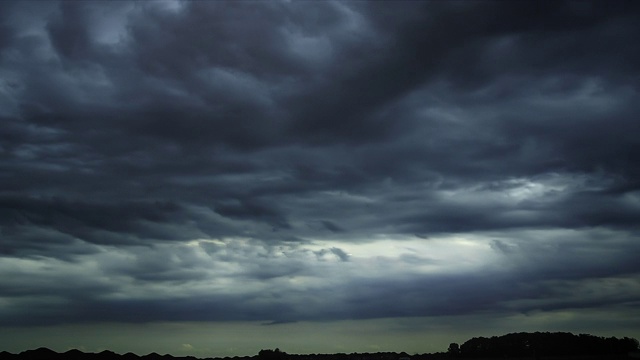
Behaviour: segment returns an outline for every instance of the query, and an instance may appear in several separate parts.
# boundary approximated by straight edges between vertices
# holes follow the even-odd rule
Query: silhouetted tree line
[[[308,355],[288,354],[278,349],[263,349],[256,356],[216,358],[209,358],[200,360],[428,360],[460,358],[506,359],[511,358],[536,359],[627,359],[629,354],[636,353],[640,351],[638,340],[626,337],[622,338],[611,337],[607,338],[584,334],[576,335],[560,332],[553,333],[545,332],[534,333],[513,333],[501,336],[488,337],[475,337],[460,345],[451,342],[447,352],[409,355],[405,353],[386,352],[368,353],[306,354]],[[4,351],[0,353],[0,360],[199,360],[193,356],[179,357],[154,353],[142,356],[131,353],[120,355],[110,351],[105,351],[98,353],[85,353],[78,350],[70,350],[61,354],[44,347],[15,354]]]
[[[274,350],[269,350],[271,349],[264,350],[264,349],[259,352],[258,356],[259,360],[286,360],[288,356],[289,355],[284,352],[280,351],[278,347]]]
[[[626,337],[622,338],[611,337],[607,338],[585,334],[575,335],[571,333],[561,332],[552,333],[544,332],[526,333],[522,332],[488,338],[484,337],[475,337],[462,344],[456,352],[456,346],[449,348],[449,352],[455,352],[457,356],[465,358],[527,357],[538,359],[544,357],[596,356],[615,355],[625,355],[638,350],[638,340]]]

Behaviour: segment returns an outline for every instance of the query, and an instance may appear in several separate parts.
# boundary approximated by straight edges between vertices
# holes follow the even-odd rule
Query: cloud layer
[[[491,314],[510,316],[542,311],[637,311],[640,299],[639,230],[640,209],[639,70],[640,10],[633,2],[388,2],[151,2],[7,2],[0,4],[0,241],[0,325],[173,321],[248,321],[277,322]]]

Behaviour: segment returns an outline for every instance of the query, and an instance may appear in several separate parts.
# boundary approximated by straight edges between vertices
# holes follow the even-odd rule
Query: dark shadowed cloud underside
[[[640,336],[640,119],[640,7],[633,1],[482,2],[478,1],[373,2],[75,1],[0,2],[0,327],[18,329],[24,339],[48,326],[61,328],[159,325],[165,335],[170,324],[275,324],[268,328],[300,334],[337,330],[332,325],[380,327],[416,342],[415,351],[437,351],[406,335],[412,331],[491,328],[519,330],[514,321],[534,330],[562,330]],[[188,342],[175,352],[196,353]],[[228,354],[245,352],[240,344]]]

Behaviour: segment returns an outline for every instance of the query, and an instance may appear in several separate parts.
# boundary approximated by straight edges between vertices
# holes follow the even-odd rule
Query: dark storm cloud
[[[289,228],[290,227],[279,211],[274,208],[251,199],[245,199],[240,202],[222,203],[214,207],[216,212],[226,217],[233,218],[241,218],[257,220],[263,219],[274,226]]]
[[[607,306],[631,306],[637,299],[638,283],[635,275],[639,270],[633,255],[639,250],[637,244],[627,245],[634,238],[617,234],[623,240],[610,244],[611,234],[603,233],[584,242],[583,234],[557,234],[547,234],[544,240],[535,242],[525,234],[516,234],[520,239],[512,240],[506,261],[497,260],[498,267],[475,273],[394,276],[393,264],[381,259],[379,266],[387,266],[390,276],[373,278],[365,274],[358,274],[348,282],[312,287],[313,291],[301,291],[300,287],[286,285],[286,279],[295,274],[311,276],[315,270],[291,258],[279,258],[259,248],[247,248],[229,243],[233,248],[223,248],[209,252],[216,260],[210,264],[187,248],[175,249],[135,250],[135,261],[116,261],[113,257],[102,259],[110,265],[102,268],[108,277],[92,274],[102,280],[88,282],[85,274],[73,274],[74,281],[63,287],[51,281],[57,275],[51,274],[36,283],[20,284],[22,274],[17,271],[7,271],[13,281],[3,283],[3,294],[9,298],[22,299],[6,307],[5,319],[22,319],[23,324],[43,322],[43,315],[39,312],[30,314],[23,304],[38,303],[38,298],[31,295],[58,297],[62,300],[38,305],[50,309],[47,322],[107,320],[130,321],[150,321],[162,314],[162,320],[220,321],[235,320],[288,321],[354,318],[461,315],[487,311],[524,312]],[[213,263],[223,267],[241,259],[254,259],[255,264],[245,264],[246,273],[231,279],[239,284],[256,281],[254,289],[247,293],[235,294],[227,290],[216,293],[180,292],[180,287],[191,282],[211,283],[206,274]],[[159,297],[152,292],[137,298],[114,298],[108,295],[121,286],[122,279],[171,284],[164,295]],[[344,268],[324,272],[324,276],[346,272]],[[331,248],[318,255],[338,253],[340,249]],[[75,288],[71,297],[66,293]],[[108,281],[119,276],[121,280]],[[617,267],[609,266],[616,261]]]
[[[333,222],[332,221],[324,220],[321,222],[324,227],[333,232],[342,232],[345,230]]]
[[[0,198],[0,205],[3,215],[2,224],[8,228],[15,228],[19,225],[54,229],[61,232],[89,242],[104,243],[99,234],[104,233],[114,233],[122,235],[123,243],[127,243],[126,235],[130,234],[139,238],[151,238],[168,236],[175,237],[178,233],[166,234],[153,230],[153,224],[171,221],[182,222],[176,215],[181,212],[178,205],[166,202],[157,202],[148,204],[127,202],[116,204],[103,203],[95,204],[79,201],[72,202],[57,198],[49,199],[19,198]],[[112,236],[107,238],[106,242],[110,243],[118,238]],[[189,234],[182,234],[188,238]]]
[[[12,301],[0,321],[11,324],[39,303],[36,294],[51,296],[56,300],[28,323],[116,319],[124,321],[179,320],[283,320],[434,315],[569,308],[638,302],[637,287],[603,298],[576,299],[561,289],[636,279],[640,270],[632,262],[640,215],[638,92],[640,11],[634,2],[424,2],[318,3],[168,2],[3,2],[0,31],[0,265],[25,264],[19,283],[0,283],[3,295]],[[460,274],[424,254],[400,254],[395,260],[412,267],[439,266],[446,270],[418,274],[398,267],[387,276],[366,276],[367,268],[347,246],[415,236],[427,243],[440,236],[497,236],[486,244],[505,265],[476,275]],[[77,286],[55,293],[36,279],[40,272],[35,260],[57,269],[51,279],[78,279]],[[567,245],[562,238],[530,235],[554,230],[576,232]],[[184,287],[179,297],[164,290],[178,283]],[[321,279],[330,274],[322,285],[307,279]]]
[[[66,58],[74,58],[83,57],[87,52],[91,43],[87,29],[88,27],[87,20],[84,16],[85,11],[80,6],[62,2],[59,7],[60,17],[53,19],[47,24],[47,28],[51,42],[53,46],[59,54]]]

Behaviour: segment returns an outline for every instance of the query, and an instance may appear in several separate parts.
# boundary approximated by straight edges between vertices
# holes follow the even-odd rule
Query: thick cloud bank
[[[577,318],[592,311],[637,315],[640,302],[640,119],[640,10],[636,2],[272,2],[162,1],[140,2],[27,2],[0,3],[0,325],[35,325],[97,322],[202,321],[253,321],[278,322],[490,314],[499,317],[562,310]]]

